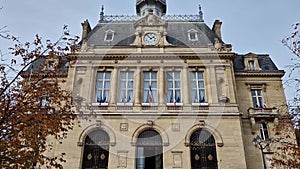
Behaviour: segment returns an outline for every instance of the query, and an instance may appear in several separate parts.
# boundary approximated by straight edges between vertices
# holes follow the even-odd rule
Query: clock
[[[157,40],[157,38],[156,34],[152,33],[148,33],[146,34],[145,34],[144,38],[144,42],[149,45],[153,45],[156,44]]]

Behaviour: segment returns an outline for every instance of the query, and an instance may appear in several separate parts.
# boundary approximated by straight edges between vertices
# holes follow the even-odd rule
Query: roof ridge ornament
[[[104,5],[102,5],[100,15],[100,21],[104,21]]]
[[[203,16],[202,8],[200,4],[199,5],[199,14],[200,22],[203,22],[204,21]]]

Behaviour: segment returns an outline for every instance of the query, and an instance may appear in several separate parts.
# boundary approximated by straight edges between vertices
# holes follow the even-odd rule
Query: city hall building
[[[166,15],[167,9],[166,0],[136,0],[136,16],[120,16],[104,15],[103,7],[98,24],[92,28],[87,20],[82,23],[82,41],[77,45],[78,51],[68,57],[71,63],[63,64],[66,75],[61,77],[67,82],[61,85],[74,93],[74,109],[77,115],[77,123],[62,144],[55,142],[53,150],[50,154],[54,156],[66,152],[64,167],[68,169],[181,169],[256,169],[263,168],[263,162],[268,163],[267,159],[275,151],[271,148],[261,151],[252,144],[252,139],[258,135],[263,140],[273,139],[275,133],[273,129],[278,122],[277,107],[286,101],[281,79],[284,74],[283,70],[278,70],[268,54],[256,54],[250,52],[246,54],[238,54],[232,51],[232,45],[227,43],[221,32],[222,21],[216,20],[210,28],[204,21],[201,6],[198,13],[194,15]],[[65,58],[57,58],[60,63],[65,63]]]

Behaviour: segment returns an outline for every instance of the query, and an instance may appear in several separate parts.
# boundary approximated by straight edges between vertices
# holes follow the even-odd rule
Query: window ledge
[[[108,106],[108,103],[92,103],[92,106]]]
[[[117,103],[117,106],[133,106],[133,103]]]
[[[183,106],[183,103],[167,103],[167,106]]]
[[[158,106],[158,103],[141,103],[142,106]]]
[[[192,103],[192,106],[208,106],[208,103]]]

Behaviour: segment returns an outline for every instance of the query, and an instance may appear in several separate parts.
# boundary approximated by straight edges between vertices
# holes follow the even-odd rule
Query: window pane
[[[102,81],[98,81],[96,85],[96,87],[97,89],[102,88],[103,81],[102,83]]]
[[[190,78],[192,79],[196,79],[196,72],[190,72]]]
[[[122,80],[126,79],[126,72],[121,72],[121,78]]]
[[[98,74],[97,78],[99,79],[103,79],[103,73],[102,72],[98,72]]]
[[[202,102],[200,103],[205,102],[205,91],[204,90],[200,90],[200,94],[199,92],[200,98],[200,102]]]
[[[152,81],[151,86],[153,90],[155,88],[156,90],[157,86],[157,82],[153,82]]]
[[[134,91],[130,90],[129,89],[128,94],[127,102],[132,102],[133,100],[133,92]]]
[[[168,82],[167,88],[168,87],[169,88],[173,88],[173,82]]]
[[[173,80],[173,77],[172,72],[167,72],[167,79],[169,80]]]
[[[197,73],[198,75],[198,79],[204,79],[203,76],[203,72],[199,72]]]
[[[177,81],[175,83],[175,88],[180,88],[180,83],[181,82]]]
[[[192,81],[191,84],[191,88],[193,89],[197,88],[196,83],[196,81]]]
[[[153,103],[157,103],[158,99],[157,101],[157,91],[152,91],[152,93]]]
[[[108,71],[105,75],[105,79],[110,80],[111,76],[111,73],[109,72]]]
[[[134,76],[133,72],[128,72],[128,79],[132,80],[133,78],[133,74]]]
[[[261,90],[255,90],[257,91],[257,95],[260,96],[261,96]]]
[[[126,102],[126,98],[125,91],[123,90],[121,90],[120,95],[120,102]]]
[[[120,85],[121,89],[127,88],[126,87],[126,82],[121,82]]]
[[[148,91],[144,90],[143,95],[143,101],[144,103],[148,103]]]
[[[180,73],[178,72],[174,72],[174,76],[176,80],[180,79]]]
[[[149,72],[144,72],[144,79],[149,79],[150,77]]]
[[[106,89],[110,87],[110,82],[108,81],[107,80],[104,84],[104,88],[106,88]]]
[[[150,78],[154,79],[157,79],[157,72],[152,72],[151,76],[153,76]]]
[[[167,98],[169,103],[172,103],[174,100],[173,95],[173,91],[171,90],[169,90],[167,94]]]
[[[128,88],[133,88],[133,81],[129,81],[128,84]]]
[[[261,97],[258,98],[260,108],[264,107],[263,106],[263,102]]]
[[[193,104],[194,103],[198,103],[199,101],[197,95],[197,91],[196,90],[192,90],[191,96]]]
[[[200,88],[204,88],[204,83],[205,82],[201,81],[199,82],[198,83],[198,87]]]
[[[150,83],[148,81],[144,81],[144,88],[149,88],[150,87]],[[151,85],[151,87],[152,87],[152,86]]]

